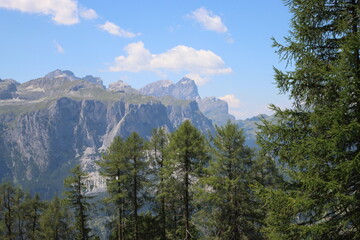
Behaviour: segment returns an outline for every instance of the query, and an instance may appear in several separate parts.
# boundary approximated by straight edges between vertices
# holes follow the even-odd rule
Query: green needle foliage
[[[285,72],[275,69],[277,83],[281,92],[288,93],[293,102],[293,109],[281,110],[273,105],[278,121],[274,123],[264,121],[258,140],[264,152],[272,155],[286,171],[285,178],[287,184],[281,189],[269,190],[263,195],[268,211],[265,230],[271,239],[360,239],[360,233],[360,55],[360,19],[360,0],[287,0],[286,3],[293,15],[290,34],[283,45],[275,41],[274,45],[283,59],[293,64],[291,71]]]
[[[118,137],[116,137],[106,153],[103,157],[103,161],[98,163],[101,168],[100,173],[107,178],[107,189],[110,194],[108,202],[113,203],[116,208],[117,216],[117,230],[115,235],[117,239],[140,239],[140,220],[138,213],[144,203],[146,195],[145,188],[147,182],[146,177],[147,162],[145,161],[144,148],[144,141],[137,133],[133,132],[125,141]]]
[[[191,221],[194,210],[194,199],[193,197],[194,187],[199,178],[203,175],[204,169],[208,161],[208,149],[203,135],[193,126],[189,120],[186,120],[175,132],[170,135],[170,142],[167,151],[167,158],[165,162],[165,168],[163,172],[163,175],[166,180],[166,189],[165,198],[172,202],[173,218],[171,223],[171,229],[170,238],[181,239],[196,239],[197,234],[195,227]]]
[[[254,194],[250,187],[253,181],[252,173],[254,152],[249,148],[243,144],[245,140],[242,129],[229,121],[222,127],[216,126],[216,132],[215,136],[211,138],[213,145],[213,158],[207,170],[207,176],[201,179],[203,189],[199,198],[201,205],[198,215],[199,223],[201,220],[205,234],[204,239],[262,239],[258,232],[258,223],[260,216],[258,212],[258,206],[254,199]]]
[[[39,220],[40,224],[40,237],[37,239],[67,240],[71,240],[75,237],[70,225],[70,220],[71,218],[70,213],[65,203],[56,196],[52,201],[50,201],[47,207],[44,211]]]
[[[151,164],[150,168],[153,170],[152,173],[154,176],[153,181],[155,195],[155,199],[156,203],[154,209],[158,214],[160,222],[161,227],[160,232],[161,230],[161,240],[166,240],[166,231],[167,227],[166,220],[167,216],[166,199],[164,194],[165,192],[165,180],[161,173],[164,171],[164,166],[166,155],[166,149],[169,143],[169,139],[164,128],[156,128],[158,129],[153,129],[151,138],[148,144],[147,148],[149,152],[150,156],[150,164]]]
[[[129,199],[130,201],[132,214],[130,224],[131,222],[131,230],[128,232],[132,239],[138,240],[140,235],[140,228],[139,230],[140,222],[138,214],[140,208],[144,205],[146,195],[144,190],[147,182],[146,176],[147,162],[145,161],[144,146],[144,141],[135,131],[125,140],[126,150],[126,157],[128,160],[128,169],[130,184],[128,185],[129,191]]]
[[[90,239],[90,233],[91,229],[88,227],[89,215],[89,208],[90,204],[87,202],[92,198],[85,195],[86,189],[86,181],[89,175],[82,170],[80,165],[77,165],[70,171],[72,175],[68,176],[64,181],[64,185],[67,190],[64,194],[65,194],[67,203],[69,204],[70,208],[74,209],[75,219],[76,220],[75,225],[76,233],[77,231],[76,238],[78,240],[85,240]]]
[[[100,174],[106,178],[107,182],[107,190],[110,195],[106,202],[111,203],[115,206],[116,210],[116,239],[122,240],[125,239],[125,211],[128,207],[128,200],[127,202],[129,178],[128,167],[129,163],[126,157],[125,149],[125,143],[121,137],[117,136],[107,151],[103,156],[103,160],[96,163],[100,166]]]

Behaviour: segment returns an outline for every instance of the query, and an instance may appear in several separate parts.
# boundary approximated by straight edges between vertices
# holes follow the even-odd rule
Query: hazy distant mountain
[[[130,85],[120,80],[114,83],[110,83],[109,86],[108,90],[112,92],[125,93],[138,93],[138,91],[130,86]]]
[[[140,89],[139,88],[139,92],[145,95],[154,96],[159,97],[170,96],[176,99],[191,100],[196,100],[196,101],[201,112],[208,118],[212,120],[214,124],[221,126],[225,124],[228,120],[235,121],[235,117],[229,114],[227,102],[224,101],[215,97],[207,97],[202,99],[199,95],[197,86],[194,81],[190,79],[185,77],[175,84],[168,80],[163,80],[151,83]]]
[[[151,83],[140,89],[139,90],[140,93],[146,95],[160,97],[167,96],[171,96],[177,99],[186,100],[193,100],[200,97],[199,96],[199,95],[197,86],[194,81],[186,77],[184,77],[179,81],[175,84],[168,80],[163,80],[152,83]]]
[[[269,116],[265,114],[261,114],[261,115],[256,116],[243,120],[238,120],[236,121],[239,127],[243,129],[244,131],[245,138],[245,142],[248,146],[253,147],[257,147],[256,140],[256,133],[258,130],[258,124],[262,124],[262,119],[273,121],[275,120],[274,116]]]
[[[205,116],[212,120],[215,125],[221,126],[226,124],[229,119],[231,122],[235,122],[236,119],[233,115],[229,114],[228,105],[226,101],[219,99],[215,97],[207,97],[202,99],[201,98],[197,99],[197,102],[199,106],[199,108]]]
[[[39,191],[44,198],[62,190],[62,180],[76,163],[80,163],[91,173],[93,190],[98,190],[104,187],[104,182],[98,175],[94,161],[101,157],[101,152],[107,149],[116,135],[126,137],[133,131],[137,131],[142,137],[149,138],[152,128],[164,126],[171,132],[176,128],[186,119],[190,119],[195,126],[204,133],[214,130],[211,121],[202,114],[196,102],[191,100],[181,100],[170,97],[159,98],[142,95],[123,82],[111,85],[108,90],[104,89],[101,79],[90,76],[83,78],[76,77],[72,72],[57,70],[42,77],[21,84],[11,81],[0,81],[0,90],[3,97],[0,101],[0,179],[7,179],[21,184],[34,191]]]
[[[9,79],[1,80],[0,78],[0,100],[2,100],[16,98],[16,96],[17,86],[20,84],[14,80]]]

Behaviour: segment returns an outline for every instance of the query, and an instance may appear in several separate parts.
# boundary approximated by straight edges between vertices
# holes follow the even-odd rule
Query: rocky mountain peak
[[[103,82],[101,78],[92,76],[93,75],[88,75],[83,78],[81,79],[86,81],[88,82],[100,85],[104,88],[106,87],[103,84]]]
[[[198,89],[195,83],[192,79],[185,77],[175,84],[168,80],[163,80],[152,83],[149,84],[139,90],[141,94],[159,97],[166,96],[171,96],[177,99],[186,100],[193,100],[199,98]]]
[[[130,86],[130,85],[121,80],[118,81],[114,83],[110,83],[109,86],[108,90],[112,92],[135,93],[139,92],[138,91]]]
[[[196,85],[194,80],[193,80],[189,78],[185,77],[180,80],[180,81],[176,83],[173,92],[173,96],[176,98],[185,100],[196,99],[200,97],[198,91],[197,85]]]
[[[68,70],[65,70],[63,71],[59,69],[57,69],[45,75],[44,78],[52,79],[61,78],[66,78],[70,80],[71,81],[76,80],[79,78],[75,77],[74,73]]]

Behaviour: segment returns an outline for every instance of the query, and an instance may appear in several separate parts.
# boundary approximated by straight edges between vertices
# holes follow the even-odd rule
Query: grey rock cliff
[[[127,137],[131,132],[135,131],[145,138],[149,138],[153,128],[164,126],[171,132],[186,119],[190,119],[196,127],[205,132],[214,130],[210,120],[203,115],[194,101],[176,101],[165,103],[156,98],[141,95],[137,93],[115,92],[104,90],[99,84],[85,81],[65,71],[57,71],[43,77],[17,86],[15,93],[20,97],[16,100],[0,100],[0,180],[8,179],[16,182],[33,191],[40,192],[43,197],[52,197],[54,193],[62,191],[63,181],[68,172],[76,163],[80,163],[91,175],[91,180],[89,181],[92,191],[101,191],[105,186],[104,180],[99,176],[95,162],[101,158],[101,154],[109,147],[115,136]]]
[[[197,99],[197,102],[199,106],[199,108],[205,116],[213,121],[213,123],[219,126],[225,125],[229,119],[231,122],[235,122],[236,119],[233,115],[229,114],[228,106],[227,102],[222,100],[215,97],[208,97],[201,99]]]

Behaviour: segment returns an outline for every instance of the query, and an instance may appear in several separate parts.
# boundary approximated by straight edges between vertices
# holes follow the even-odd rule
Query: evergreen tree
[[[39,239],[39,220],[44,204],[40,199],[39,195],[37,194],[32,198],[29,193],[25,193],[18,187],[13,186],[11,183],[2,183],[0,186],[0,239]]]
[[[90,206],[88,202],[91,197],[85,195],[86,189],[86,181],[89,175],[82,170],[80,165],[77,165],[70,171],[72,175],[67,177],[64,181],[64,185],[67,190],[64,193],[66,197],[66,201],[73,210],[74,208],[75,219],[76,239],[81,240],[86,240],[90,238],[90,233],[91,229],[88,227],[89,213],[89,206]]]
[[[27,200],[26,207],[28,210],[28,216],[29,220],[27,226],[29,239],[34,240],[39,239],[40,224],[39,220],[41,215],[44,210],[45,206],[44,202],[41,201],[40,198],[39,194],[36,193],[34,197]]]
[[[107,153],[103,157],[103,161],[99,163],[102,175],[107,178],[107,189],[111,196],[107,201],[114,203],[117,209],[118,215],[117,239],[139,239],[140,233],[139,227],[140,223],[138,214],[139,210],[143,205],[145,198],[146,172],[147,164],[145,160],[144,150],[144,141],[137,133],[133,132],[124,142],[119,136],[115,138]]]
[[[198,180],[202,175],[208,160],[208,153],[204,137],[191,123],[188,119],[170,136],[170,142],[168,148],[168,152],[167,159],[165,163],[164,176],[167,182],[166,194],[172,202],[175,218],[173,224],[176,236],[172,236],[172,238],[182,238],[187,240],[196,238],[197,233],[194,229],[195,227],[191,222],[192,215],[194,210],[194,200],[193,198],[194,186]]]
[[[14,186],[13,188],[13,185],[9,183],[4,183],[0,185],[0,218],[1,222],[0,229],[1,230],[0,235],[3,239],[9,239],[7,240],[15,239],[16,233],[15,226],[16,228],[16,220],[15,215],[16,207],[15,202],[16,194],[16,190]]]
[[[129,163],[126,157],[126,151],[125,143],[121,137],[118,136],[114,138],[113,142],[104,155],[102,161],[96,162],[100,167],[100,174],[106,178],[107,184],[107,190],[110,195],[106,200],[106,202],[111,203],[115,206],[116,210],[116,231],[115,235],[118,240],[125,240],[125,211],[128,207],[127,197],[128,195],[129,178],[128,167]]]
[[[128,197],[131,204],[132,211],[133,215],[133,222],[132,227],[133,235],[133,239],[138,240],[139,238],[139,224],[138,212],[144,203],[145,197],[145,193],[144,188],[147,181],[146,176],[147,163],[144,156],[144,141],[135,131],[125,140],[126,152],[126,157],[128,160],[128,167],[127,171],[130,175],[129,176],[130,184],[128,189],[130,193]]]
[[[254,180],[252,173],[254,153],[250,148],[244,145],[245,139],[242,130],[235,124],[229,121],[222,127],[216,126],[216,132],[215,136],[211,138],[213,145],[213,158],[209,167],[207,176],[202,178],[201,181],[204,188],[200,196],[200,203],[203,207],[199,212],[198,216],[204,223],[205,239],[261,239],[258,227],[260,219],[257,202],[255,201],[253,192],[250,187]]]
[[[56,196],[52,201],[48,203],[48,205],[41,216],[39,221],[40,223],[40,239],[63,240],[70,240],[74,239],[74,235],[72,229],[71,230],[70,214],[65,204]]]
[[[157,204],[156,210],[158,213],[160,219],[161,229],[161,240],[166,240],[166,200],[164,194],[164,178],[161,174],[164,168],[165,156],[165,151],[168,144],[169,140],[164,128],[156,128],[158,129],[153,129],[151,138],[148,144],[148,150],[150,151],[151,167],[153,169],[152,173],[154,176],[153,183],[155,186],[155,196]]]
[[[285,1],[293,15],[290,36],[286,38],[283,45],[275,41],[274,44],[283,59],[294,64],[291,71],[285,72],[275,69],[277,84],[281,91],[289,94],[293,102],[293,108],[282,110],[272,105],[278,120],[274,123],[264,121],[258,140],[265,153],[271,154],[286,171],[285,179],[287,184],[283,189],[267,190],[263,198],[269,210],[266,220],[267,225],[265,229],[270,239],[360,239],[360,67],[360,37],[359,32],[360,0],[290,0]]]

